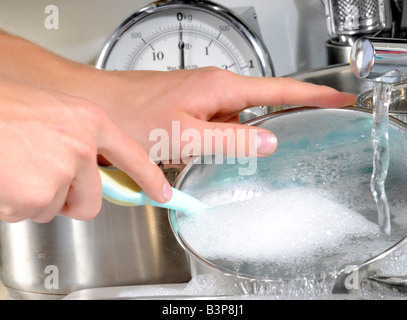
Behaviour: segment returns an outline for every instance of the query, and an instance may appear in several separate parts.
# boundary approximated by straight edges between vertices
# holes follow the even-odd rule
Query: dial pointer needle
[[[179,41],[178,46],[180,50],[180,69],[185,69],[185,64],[184,49],[185,45],[183,41],[183,35],[182,26],[180,22],[179,31]]]

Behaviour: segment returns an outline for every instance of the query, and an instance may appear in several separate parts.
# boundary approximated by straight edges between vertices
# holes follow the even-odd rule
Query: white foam
[[[267,191],[248,200],[239,201],[216,207],[190,217],[180,216],[179,221],[180,231],[188,244],[201,256],[211,260],[221,259],[225,260],[261,263],[270,262],[288,265],[301,263],[302,265],[316,263],[322,258],[337,255],[352,253],[354,257],[348,258],[349,262],[360,257],[360,240],[370,241],[381,238],[378,226],[357,212],[352,210],[329,198],[327,194],[321,190],[301,188],[292,188],[281,190]],[[219,192],[202,199],[219,205],[219,199],[226,198]],[[351,247],[355,243],[355,253]]]

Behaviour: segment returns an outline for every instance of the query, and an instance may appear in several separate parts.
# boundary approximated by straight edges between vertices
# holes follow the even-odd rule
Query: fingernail
[[[164,181],[163,192],[163,196],[166,202],[169,202],[167,201],[171,200],[172,196],[172,191],[171,187],[167,181],[165,183]]]
[[[278,142],[276,136],[273,134],[265,132],[263,132],[256,135],[256,144],[257,148],[256,150],[258,154],[260,154],[264,155],[273,153],[277,147]]]

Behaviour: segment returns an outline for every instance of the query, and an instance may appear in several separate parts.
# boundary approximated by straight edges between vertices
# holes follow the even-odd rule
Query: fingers
[[[352,94],[340,92],[330,87],[317,85],[303,82],[288,78],[248,78],[243,77],[239,80],[243,82],[241,88],[243,89],[240,94],[246,102],[248,106],[263,105],[295,105],[325,107],[341,107],[349,105],[354,105],[356,102],[356,96]]]
[[[0,207],[0,220],[12,223],[21,221],[25,219],[30,219],[39,223],[46,223],[53,219],[60,210],[65,201],[69,184],[65,184],[56,188],[51,183],[47,184],[31,185],[30,181],[26,181],[25,188],[20,190],[18,193],[18,197],[13,198],[9,195],[3,195]],[[21,185],[21,183],[17,183],[17,187]],[[11,191],[15,194],[17,192]],[[51,180],[46,181],[51,182]]]
[[[155,201],[163,203],[169,201],[172,196],[172,190],[162,171],[155,163],[151,161],[148,155],[141,145],[127,135],[106,118],[106,122],[103,126],[103,133],[99,138],[100,147],[99,151],[107,160],[126,173]]]
[[[31,213],[28,217],[35,222],[40,223],[46,223],[52,220],[55,216],[55,215],[60,213],[62,209],[63,205],[66,201],[67,195],[69,191],[69,184],[65,184],[65,185],[56,190],[54,197],[53,197],[40,208],[41,209],[34,212],[32,206],[30,207]],[[75,215],[72,215],[72,218],[75,218]],[[81,209],[79,212],[83,212]]]
[[[99,123],[103,129],[102,133],[98,132],[96,138],[99,142],[98,150],[92,150],[88,153],[84,153],[80,156],[80,160],[73,178],[67,185],[69,186],[64,198],[55,197],[53,205],[49,205],[46,211],[44,210],[38,215],[31,219],[37,222],[48,222],[52,216],[52,207],[60,215],[79,220],[89,220],[95,217],[100,211],[102,203],[101,195],[102,191],[101,179],[97,165],[97,152],[101,153],[105,157],[116,166],[127,173],[131,178],[135,180],[146,193],[154,200],[160,202],[166,202],[170,200],[172,195],[171,188],[159,167],[150,160],[147,154],[141,146],[122,131],[106,117]],[[61,209],[61,202],[63,205]]]
[[[181,153],[181,157],[185,158],[189,155],[197,154],[197,150],[202,155],[223,155],[229,157],[263,157],[271,155],[277,148],[278,143],[277,138],[273,133],[262,128],[232,123],[221,123],[207,122],[194,119],[191,123],[191,135],[186,129],[182,134]]]
[[[74,179],[71,183],[68,190],[63,207],[58,211],[60,215],[79,220],[88,220],[92,219],[100,212],[102,201],[101,197],[102,189],[100,175],[95,162],[95,158],[91,161],[86,164],[84,162],[77,172]]]
[[[222,154],[226,156],[256,156],[263,157],[272,154],[276,149],[278,144],[277,137],[267,130],[231,123],[236,122],[236,105],[241,111],[244,100],[244,107],[250,107],[258,105],[304,105],[320,107],[341,107],[356,104],[356,95],[340,92],[330,87],[311,84],[288,78],[260,78],[246,77],[224,73],[225,76],[230,76],[230,88],[225,93],[225,99],[221,101],[222,105],[222,113],[212,116],[211,121],[227,121],[227,124],[200,121],[196,119],[189,123],[190,127],[196,128],[199,132],[197,136],[201,138],[201,154]],[[192,142],[188,141],[187,143],[180,142],[184,147]]]

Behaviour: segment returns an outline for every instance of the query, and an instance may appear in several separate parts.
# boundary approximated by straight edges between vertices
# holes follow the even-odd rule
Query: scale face
[[[272,62],[269,54],[262,41],[248,24],[235,13],[224,7],[208,1],[178,0],[158,1],[148,5],[129,17],[114,31],[105,44],[96,64],[97,68],[109,70],[145,70],[168,71],[182,69],[190,69],[213,66],[228,70],[241,75],[263,77],[274,77],[274,72]],[[267,107],[259,106],[245,110],[240,113],[240,121],[244,122],[253,118],[267,113]]]
[[[158,1],[143,8],[129,17],[115,30],[106,43],[97,62],[97,68],[112,70],[150,70],[167,71],[179,69],[191,69],[208,66],[214,66],[247,76],[274,76],[271,59],[264,45],[249,25],[230,10],[208,1],[181,1]]]

